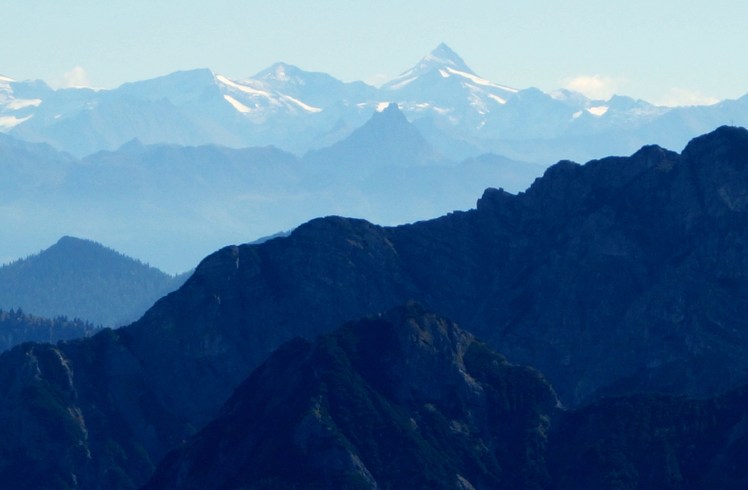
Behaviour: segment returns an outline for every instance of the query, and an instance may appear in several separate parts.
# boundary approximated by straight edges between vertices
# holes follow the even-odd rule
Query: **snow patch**
[[[289,80],[289,76],[287,74],[285,70],[285,66],[281,65],[276,66],[275,75],[276,80],[281,81],[287,81]]]
[[[282,95],[283,99],[288,101],[300,107],[304,110],[308,112],[314,113],[318,113],[322,111],[322,109],[308,105],[303,102],[288,95]]]
[[[238,112],[243,113],[249,113],[253,111],[247,106],[238,101],[234,98],[229,95],[224,95],[224,99],[235,108]]]
[[[506,104],[507,101],[504,99],[494,94],[490,94],[489,92],[488,97],[490,98],[498,103],[503,105]]]
[[[585,110],[591,114],[599,117],[603,115],[608,111],[609,107],[607,106],[594,106],[596,107],[591,107]]]
[[[321,112],[322,109],[307,104],[291,96],[280,93],[275,97],[269,92],[235,82],[221,75],[216,75],[216,80],[220,83],[228,87],[253,96],[263,97],[270,100],[271,104],[275,105],[279,105],[278,97],[287,103],[290,103],[308,112],[315,113]],[[234,98],[230,96],[223,96],[227,101],[239,111],[244,113],[251,112],[251,109]]]
[[[399,81],[387,87],[391,90],[396,90],[400,89],[404,87],[412,82],[418,78],[414,76],[415,77],[409,77]]]
[[[441,58],[437,56],[435,56],[431,53],[429,53],[423,60],[427,62],[432,62],[444,65],[451,65],[455,66],[456,62],[454,60],[450,59]]]
[[[0,116],[0,129],[8,130],[26,121],[32,117],[31,115],[22,118],[18,118],[14,116]]]
[[[482,78],[472,74],[454,69],[450,67],[447,67],[446,70],[450,73],[467,79],[478,85],[486,86],[490,87],[495,88],[517,94],[518,90],[510,87],[503,86]],[[442,76],[446,77],[450,76],[442,74]],[[440,74],[442,71],[440,69]]]
[[[583,111],[581,110],[578,111],[572,114],[572,119],[574,120],[580,117],[583,113]]]
[[[221,75],[216,75],[216,80],[223,84],[227,86],[248,94],[270,98],[270,93],[260,90],[252,88],[251,87],[234,82],[225,77]]]
[[[38,107],[42,103],[42,99],[17,99],[12,101],[7,104],[7,108],[11,110],[18,110],[23,109],[29,107]]]

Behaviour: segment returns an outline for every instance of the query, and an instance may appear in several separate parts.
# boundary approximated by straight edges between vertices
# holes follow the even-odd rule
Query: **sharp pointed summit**
[[[410,84],[417,79],[426,78],[445,78],[449,77],[451,73],[457,73],[466,74],[469,76],[475,76],[475,73],[470,69],[459,55],[444,43],[440,43],[437,47],[424,57],[413,67],[382,86],[383,89],[394,90],[399,90]]]
[[[429,63],[436,66],[451,67],[457,70],[473,74],[475,73],[469,68],[461,57],[446,44],[442,42],[423,59],[421,63]]]
[[[481,128],[486,124],[486,115],[515,96],[518,90],[492,82],[475,74],[458,54],[445,44],[441,43],[412,68],[381,87],[382,91],[389,92],[388,97],[399,101],[401,106],[411,118],[415,112],[420,117],[429,116],[439,118],[448,113],[454,125],[457,121],[462,127]]]
[[[309,154],[305,158],[310,165],[325,165],[329,162],[347,162],[347,165],[338,169],[344,171],[353,168],[357,174],[368,175],[362,169],[374,169],[386,166],[401,167],[417,164],[426,164],[436,162],[442,159],[414,126],[409,122],[396,103],[390,103],[380,111],[374,112],[372,116],[365,124],[354,131],[346,138],[332,146]]]

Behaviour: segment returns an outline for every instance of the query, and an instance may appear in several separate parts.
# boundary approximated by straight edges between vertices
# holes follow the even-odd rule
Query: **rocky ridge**
[[[549,417],[556,409],[556,396],[540,374],[531,369],[509,365],[505,359],[450,322],[411,304],[347,325],[312,342],[298,339],[282,346],[240,386],[222,410],[220,415],[181,449],[168,455],[145,489],[194,488],[453,488],[540,488],[547,482],[543,458]]]
[[[455,320],[515,363],[537,367],[553,386],[563,407],[578,407],[606,395],[661,392],[710,398],[745,384],[748,379],[744,318],[748,312],[746,246],[748,242],[745,190],[748,186],[748,130],[724,127],[692,141],[681,155],[656,147],[646,147],[628,158],[609,158],[580,165],[563,161],[548,170],[527,192],[515,195],[494,188],[486,191],[475,209],[405,226],[385,228],[364,221],[333,217],[314,219],[287,236],[255,245],[226,247],[205,259],[181,289],[163,298],[137,322],[122,329],[55,346],[26,344],[0,356],[0,419],[5,432],[0,441],[1,481],[61,482],[58,488],[134,488],[146,481],[163,455],[219,414],[221,404],[275,348],[299,335],[310,339],[343,323],[413,299]]]
[[[580,410],[562,410],[550,386],[536,370],[508,364],[506,359],[452,323],[412,303],[369,318],[350,323],[311,342],[300,339],[290,341],[276,351],[242,383],[210,424],[178,449],[168,454],[144,489],[261,488],[305,488],[586,489],[640,488],[647,489],[745,488],[748,476],[742,461],[748,449],[748,413],[745,409],[746,387],[712,399],[691,399],[683,396],[631,395],[602,399]]]

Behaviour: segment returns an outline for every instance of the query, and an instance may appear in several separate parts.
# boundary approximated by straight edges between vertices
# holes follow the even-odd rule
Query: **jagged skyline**
[[[409,68],[438,44],[446,41],[479,74],[493,81],[517,87],[534,86],[549,91],[566,86],[598,98],[620,93],[666,105],[705,103],[740,96],[748,91],[748,68],[739,63],[725,63],[720,51],[741,52],[748,46],[740,21],[748,15],[748,4],[717,0],[705,12],[702,6],[665,1],[654,4],[635,1],[602,7],[589,0],[577,0],[560,4],[544,0],[525,4],[480,1],[429,3],[421,0],[404,4],[391,1],[337,3],[330,0],[306,4],[294,2],[258,3],[224,0],[206,4],[195,2],[121,2],[100,4],[77,0],[60,4],[40,0],[29,2],[14,1],[4,7],[4,17],[11,20],[3,31],[4,56],[0,63],[0,74],[17,79],[42,79],[56,86],[77,85],[111,88],[126,82],[159,76],[176,70],[203,67],[237,78],[250,76],[279,60],[313,71],[325,71],[343,80],[359,80],[378,85]]]

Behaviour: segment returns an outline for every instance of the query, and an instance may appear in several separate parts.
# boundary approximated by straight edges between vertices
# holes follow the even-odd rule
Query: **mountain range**
[[[299,157],[272,147],[235,149],[214,145],[192,147],[167,144],[146,145],[136,139],[113,151],[101,151],[78,160],[45,144],[28,143],[0,134],[0,158],[6,176],[0,201],[0,257],[8,263],[63,235],[90,236],[175,274],[193,268],[204,255],[229,243],[238,243],[290,229],[312,218],[332,214],[354,216],[386,224],[398,224],[432,217],[452,210],[469,208],[488,182],[497,182],[515,193],[524,189],[544,170],[542,166],[488,154],[458,162],[444,158],[404,116],[396,104],[372,112],[370,119],[340,142]]]
[[[535,88],[515,89],[480,77],[449,47],[442,43],[410,69],[378,88],[361,82],[343,82],[325,73],[309,72],[283,62],[275,64],[249,78],[235,79],[203,69],[173,73],[156,79],[128,83],[111,90],[76,89],[52,89],[42,81],[15,81],[6,77],[0,78],[0,129],[19,139],[46,143],[79,157],[103,150],[112,151],[136,137],[145,144],[169,143],[189,146],[215,144],[238,148],[273,145],[298,155],[337,143],[366,121],[374,110],[394,101],[431,144],[448,158],[457,161],[487,153],[548,165],[562,158],[583,161],[613,154],[630,154],[643,145],[653,143],[680,150],[690,138],[724,124],[748,125],[748,98],[727,100],[712,106],[667,108],[619,95],[606,100],[593,100],[568,89],[545,93]]]
[[[748,212],[748,130],[723,127],[691,141],[681,154],[648,145],[629,157],[611,157],[579,165],[565,160],[551,167],[525,191],[515,195],[499,189],[486,189],[475,208],[408,225],[385,227],[357,219],[334,217],[314,219],[288,234],[256,244],[226,247],[205,258],[181,288],[161,299],[133,325],[57,345],[26,343],[0,355],[0,480],[21,488],[137,488],[151,480],[151,488],[180,487],[185,481],[216,482],[215,487],[286,488],[293,485],[350,483],[353,488],[441,484],[454,488],[655,488],[744,488],[748,477],[741,462],[747,452],[745,397],[748,374],[746,350]],[[287,463],[292,471],[281,475],[279,468]]]

